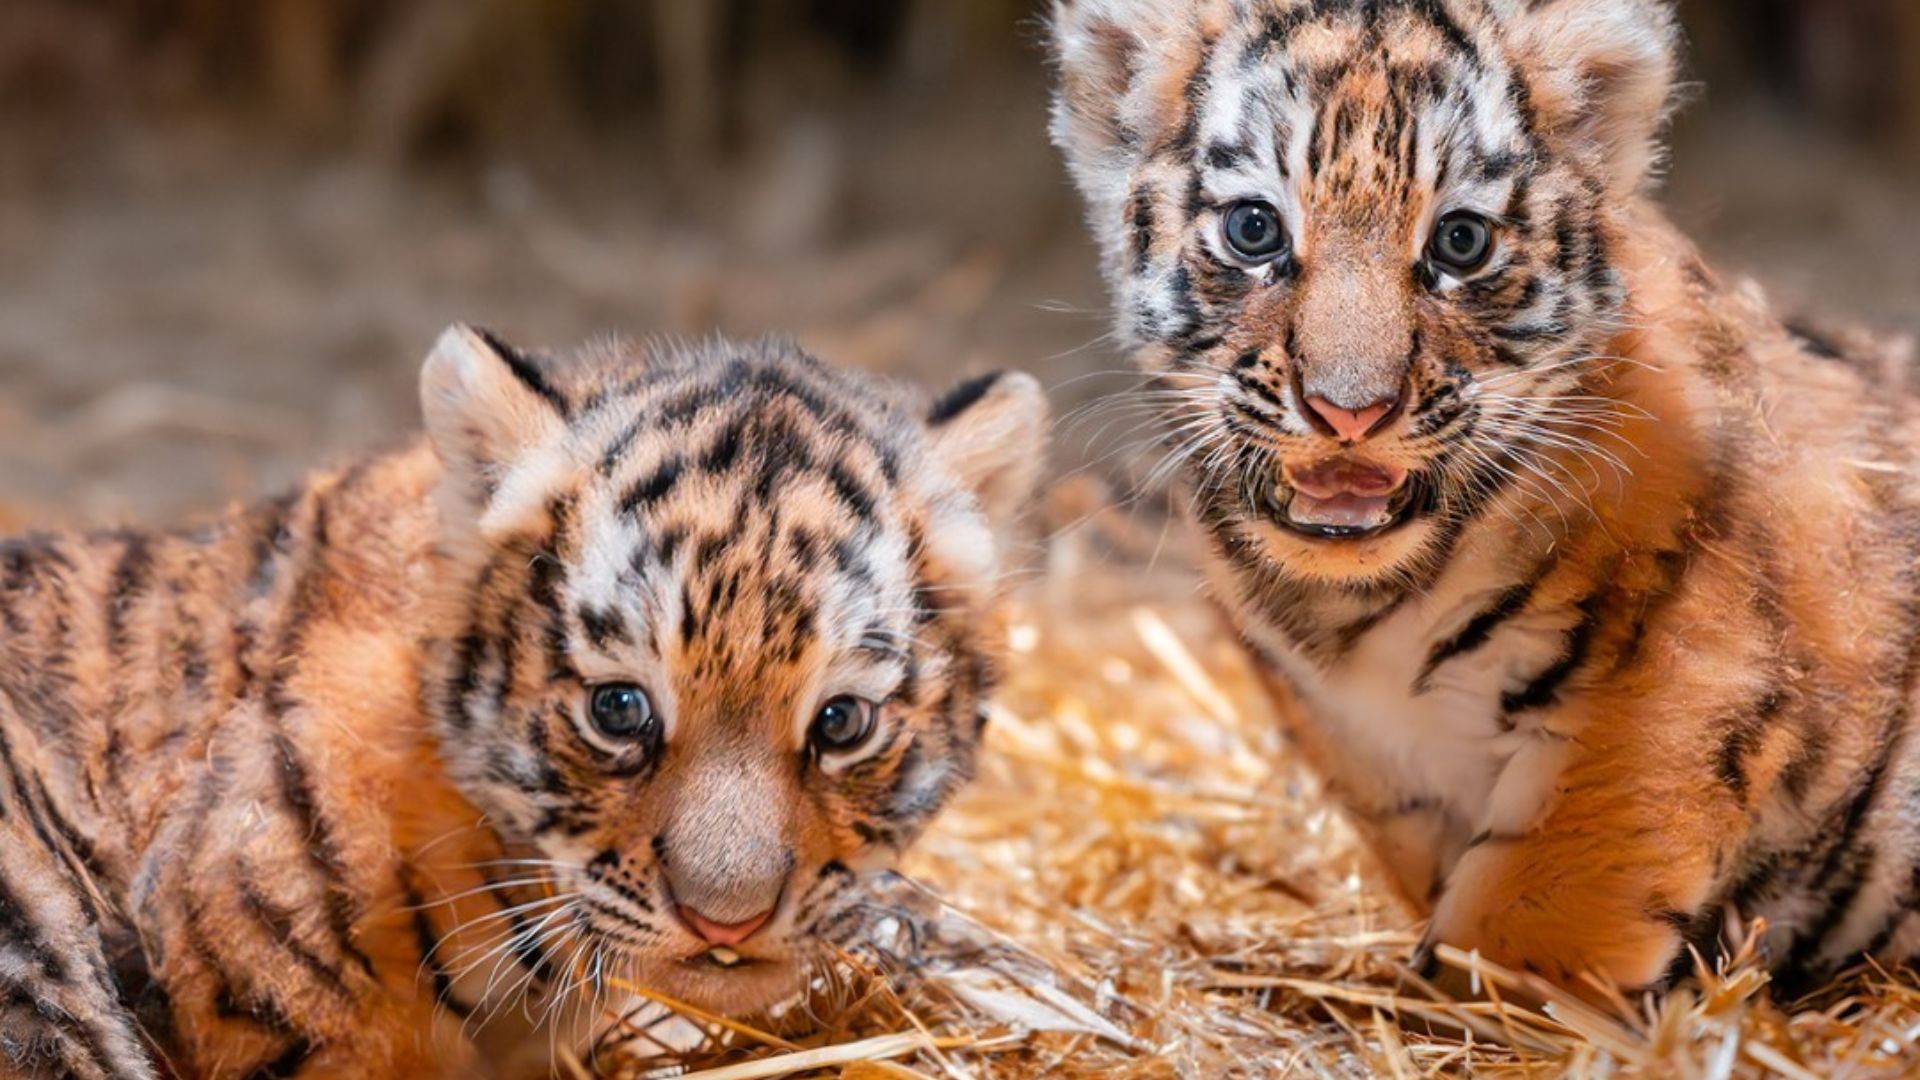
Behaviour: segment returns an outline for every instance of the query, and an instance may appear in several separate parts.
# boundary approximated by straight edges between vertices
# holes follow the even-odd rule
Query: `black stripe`
[[[5,865],[0,863],[0,942],[13,942],[32,958],[46,978],[57,983],[64,983],[68,977],[67,967],[59,952],[52,948],[33,921],[28,907],[18,896],[5,876]]]
[[[699,458],[699,466],[703,471],[718,473],[731,469],[737,461],[748,420],[745,415],[731,420]]]
[[[122,928],[102,931],[101,941],[110,987],[117,1003],[132,1016],[135,1025],[150,1045],[149,1050],[165,1053],[163,1049],[180,1045],[171,996],[165,984],[153,975],[160,949],[154,948],[151,955],[143,938],[135,930]]]
[[[1654,916],[1673,927],[1680,936],[1682,943],[1657,986],[1661,988],[1673,987],[1695,973],[1694,954],[1698,954],[1712,970],[1723,951],[1721,943],[1723,925],[1722,906],[1710,903],[1693,913],[1676,910],[1657,911]]]
[[[9,635],[22,636],[28,633],[29,625],[21,610],[26,606],[7,602],[5,598],[25,591],[33,582],[36,547],[31,541],[0,541],[0,560],[4,560],[4,576],[0,576],[0,613]]]
[[[527,921],[523,913],[516,909],[511,897],[502,889],[490,871],[482,870],[489,886],[489,894],[505,915],[510,927],[509,951],[517,961],[543,983],[552,983],[555,973],[552,961],[537,939],[539,935]]]
[[[1878,850],[1873,844],[1861,844],[1857,839],[1883,788],[1893,760],[1905,741],[1906,731],[1894,730],[1882,739],[1874,758],[1852,797],[1843,804],[1838,819],[1820,831],[1828,844],[1826,856],[1807,888],[1808,895],[1825,897],[1823,911],[1799,934],[1787,964],[1789,970],[1805,972],[1830,935],[1849,914],[1858,895],[1878,861]]]
[[[1770,723],[1781,711],[1785,703],[1785,694],[1774,689],[1753,705],[1730,718],[1721,741],[1714,753],[1713,762],[1715,774],[1737,797],[1744,801],[1748,792],[1748,779],[1745,769],[1746,758],[1758,748]]]
[[[1503,714],[1509,718],[1516,713],[1540,709],[1555,702],[1563,684],[1586,661],[1596,627],[1600,596],[1596,594],[1580,602],[1581,619],[1567,632],[1564,652],[1554,663],[1519,690],[1503,693],[1501,702]]]
[[[213,945],[211,936],[205,924],[205,915],[198,901],[189,899],[183,905],[185,919],[183,933],[188,949],[214,983],[210,995],[212,1008],[217,1016],[229,1020],[243,1021],[275,1034],[290,1035],[298,1030],[285,1008],[268,993],[240,989],[246,982],[228,967]]]
[[[634,642],[630,630],[617,610],[610,606],[603,608],[584,602],[578,609],[578,617],[593,647],[606,654],[614,644],[630,645]]]
[[[7,735],[4,724],[0,724],[0,760],[12,790],[15,802],[26,811],[29,825],[46,851],[66,865],[75,882],[87,885],[104,877],[103,869],[97,862],[92,844],[57,812],[39,775],[23,770],[14,755],[11,740]],[[98,891],[93,888],[76,888],[72,894],[95,921],[100,921],[103,915],[93,900]]]
[[[269,1061],[262,1064],[246,1075],[248,1080],[289,1080],[297,1075],[319,1048],[309,1039],[303,1036],[294,1040],[285,1051]]]
[[[562,678],[573,670],[568,656],[566,618],[561,606],[560,596],[566,586],[565,567],[556,559],[543,553],[534,556],[525,594],[545,617],[540,621],[541,639],[550,679]],[[520,641],[515,625],[503,627],[510,644]]]
[[[1242,60],[1243,64],[1256,63],[1265,58],[1272,50],[1287,48],[1293,34],[1304,22],[1318,14],[1313,4],[1302,4],[1283,13],[1267,15],[1262,22],[1260,32],[1250,43]]]
[[[1784,328],[1808,353],[1819,358],[1833,360],[1842,360],[1847,358],[1847,352],[1830,337],[1804,322],[1788,321]]]
[[[412,913],[412,925],[422,965],[429,973],[436,1001],[464,1019],[471,1015],[475,1007],[463,1001],[455,994],[452,978],[441,961],[439,950],[442,942],[435,930],[424,899],[408,878],[408,868],[402,867],[400,871],[401,885],[405,902]]]
[[[1311,646],[1317,658],[1329,663],[1341,661],[1359,644],[1362,639],[1382,622],[1397,612],[1411,596],[1410,591],[1396,596],[1365,614],[1333,630],[1324,641],[1315,640]]]
[[[253,917],[281,949],[318,981],[351,1004],[353,995],[340,971],[313,952],[299,939],[290,914],[262,892],[254,880],[253,867],[243,859],[234,869],[242,908]]]
[[[655,903],[628,882],[628,875],[621,870],[622,856],[616,851],[607,848],[595,856],[588,864],[589,874],[595,882],[613,890],[641,911],[651,914],[656,911]]]
[[[1284,412],[1286,405],[1279,395],[1261,379],[1241,373],[1235,373],[1233,379],[1243,389],[1278,410]]]
[[[570,406],[565,397],[549,382],[537,361],[486,329],[474,328],[475,332],[501,360],[519,382],[547,403],[564,419],[570,414]]]
[[[1657,583],[1640,591],[1638,604],[1634,608],[1631,622],[1617,649],[1612,665],[1612,671],[1618,673],[1636,660],[1650,627],[1681,594],[1684,577],[1690,565],[1691,558],[1689,552],[1679,549],[1664,549],[1654,554],[1654,563],[1658,578]],[[1684,539],[1699,539],[1690,532]],[[1703,511],[1696,507],[1696,516]]]
[[[828,467],[828,477],[839,498],[863,521],[872,520],[877,506],[875,496],[840,462],[836,461]]]
[[[1472,653],[1485,645],[1502,624],[1525,609],[1544,574],[1537,575],[1505,589],[1485,608],[1478,612],[1453,637],[1434,645],[1413,683],[1413,692],[1420,695],[1428,690],[1431,677],[1441,665],[1453,659]]]
[[[640,433],[649,421],[650,417],[642,416],[633,419],[627,425],[604,450],[599,463],[599,472],[604,477],[611,477],[616,471]]]
[[[1479,62],[1479,53],[1477,47],[1462,28],[1449,14],[1443,0],[1398,0],[1402,8],[1418,16],[1440,33],[1451,48],[1460,53],[1471,62]]]
[[[927,413],[928,424],[940,426],[954,419],[984,398],[1004,373],[1000,372],[991,372],[964,381],[949,390],[936,400]]]
[[[103,1076],[116,1077],[125,1075],[125,1070],[116,1067],[95,1033],[44,993],[8,981],[4,983],[4,1004],[32,1014],[70,1046],[62,1048],[82,1054]],[[0,1062],[17,1059],[10,1039],[0,1043]],[[65,1070],[53,1075],[72,1075],[73,1056],[63,1051]],[[27,1051],[30,1055],[34,1048],[31,1040]],[[36,1065],[40,1064],[29,1057],[25,1061]]]
[[[372,960],[353,943],[352,935],[355,918],[352,899],[346,890],[348,866],[337,845],[330,825],[320,809],[310,773],[296,746],[284,732],[277,731],[271,736],[272,746],[279,763],[283,800],[294,816],[297,829],[306,840],[303,849],[310,863],[322,877],[321,887],[329,924],[343,957],[356,963],[371,976],[374,970]]]
[[[672,489],[684,470],[684,459],[676,453],[662,461],[653,472],[636,481],[629,487],[620,504],[620,509],[623,514],[631,515],[642,509],[651,507],[665,497]]]
[[[134,533],[127,535],[122,553],[113,570],[108,588],[106,618],[108,646],[117,659],[122,659],[130,646],[128,619],[140,599],[145,595],[153,564],[153,557],[150,540],[143,534]]]

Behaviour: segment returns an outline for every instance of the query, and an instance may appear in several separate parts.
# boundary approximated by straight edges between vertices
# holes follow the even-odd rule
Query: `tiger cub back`
[[[1007,523],[1032,487],[1043,452],[1044,398],[1027,376],[983,377],[934,402],[879,379],[827,368],[790,345],[595,346],[563,359],[522,352],[486,334],[456,327],[442,337],[421,376],[430,442],[315,476],[301,489],[193,529],[37,536],[0,544],[0,1074],[81,1078],[463,1076],[504,1073],[524,1048],[570,1037],[587,1004],[621,978],[727,1013],[762,1008],[797,990],[813,959],[856,928],[861,876],[889,864],[969,776],[995,667],[994,590]]]

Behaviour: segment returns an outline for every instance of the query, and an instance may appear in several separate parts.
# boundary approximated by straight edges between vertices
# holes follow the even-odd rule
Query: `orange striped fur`
[[[1657,988],[1692,970],[1689,946],[1711,960],[1737,920],[1765,917],[1767,952],[1781,980],[1802,986],[1868,954],[1898,964],[1920,953],[1920,745],[1913,706],[1920,649],[1920,413],[1907,350],[1787,328],[1749,286],[1724,283],[1664,218],[1647,192],[1676,59],[1673,14],[1658,0],[1058,0],[1053,29],[1059,76],[1053,131],[1086,198],[1120,324],[1170,422],[1213,588],[1291,702],[1303,745],[1362,824],[1411,901],[1432,916],[1427,940],[1469,948],[1591,994],[1599,981]]]
[[[990,624],[998,531],[1031,488],[1042,452],[1043,398],[1025,375],[976,379],[934,403],[878,379],[826,368],[789,345],[596,346],[564,359],[530,354],[459,327],[445,334],[422,375],[431,442],[314,476],[302,489],[191,529],[34,536],[0,545],[0,1075],[83,1079],[547,1075],[549,1043],[577,1035],[616,974],[719,1011],[758,1010],[797,989],[813,955],[857,929],[861,877],[884,869],[970,774],[998,638]]]

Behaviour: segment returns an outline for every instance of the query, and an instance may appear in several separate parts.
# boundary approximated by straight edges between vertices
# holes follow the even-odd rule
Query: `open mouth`
[[[762,962],[756,958],[745,956],[727,946],[714,946],[688,959],[688,963],[723,970],[736,970],[757,965]]]
[[[1341,455],[1306,466],[1286,465],[1283,470],[1284,484],[1274,484],[1265,499],[1275,523],[1311,538],[1331,540],[1348,540],[1374,536],[1404,522],[1413,503],[1413,488],[1406,468],[1379,464]]]

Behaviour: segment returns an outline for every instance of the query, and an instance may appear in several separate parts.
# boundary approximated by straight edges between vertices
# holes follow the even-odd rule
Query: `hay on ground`
[[[673,1015],[654,1004],[624,1019],[590,1060],[607,1077],[695,1076],[708,1080],[837,1075],[854,1080],[915,1078],[1148,1077],[1883,1077],[1920,1075],[1920,991],[1912,975],[1864,970],[1812,1000],[1785,1007],[1769,999],[1766,976],[1748,954],[1661,1001],[1624,999],[1603,1010],[1453,951],[1442,960],[1472,973],[1486,1000],[1453,1002],[1427,987],[1405,967],[1419,927],[1393,904],[1350,830],[1290,752],[1251,667],[1188,573],[1091,559],[1084,534],[1056,542],[1048,575],[1021,595],[1010,627],[1011,671],[994,712],[980,779],[914,850],[901,876],[878,890],[873,934],[822,978],[809,1001],[747,1026]]]

